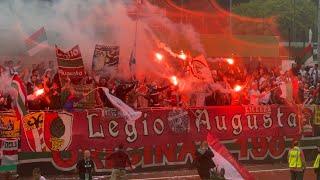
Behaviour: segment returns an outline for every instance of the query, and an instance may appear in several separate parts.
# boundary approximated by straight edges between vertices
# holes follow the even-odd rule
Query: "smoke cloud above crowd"
[[[120,46],[120,55],[119,70],[121,70],[123,76],[128,76],[129,68],[128,66],[130,55],[134,48],[136,41],[136,54],[137,64],[136,69],[138,74],[149,73],[158,74],[160,76],[168,76],[171,70],[167,67],[156,65],[152,60],[153,54],[161,41],[157,38],[154,26],[161,26],[165,28],[170,39],[183,36],[189,43],[191,48],[204,55],[204,52],[197,33],[193,30],[192,26],[178,23],[174,23],[161,14],[162,10],[152,5],[145,1],[137,7],[135,1],[109,0],[97,0],[93,1],[83,0],[72,1],[68,0],[55,0],[49,1],[29,0],[0,1],[0,26],[13,31],[22,42],[35,31],[43,26],[46,29],[49,43],[53,58],[54,60],[54,45],[57,43],[58,47],[66,51],[70,49],[75,45],[79,44],[87,71],[91,70],[92,59],[94,48],[96,44],[107,45],[116,45]],[[128,12],[138,12],[138,22],[136,20],[137,15],[128,16]]]

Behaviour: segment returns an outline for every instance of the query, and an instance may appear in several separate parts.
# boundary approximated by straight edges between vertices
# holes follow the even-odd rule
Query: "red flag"
[[[221,144],[217,138],[213,135],[212,134],[208,134],[207,138],[208,144],[210,148],[214,154],[213,160],[216,165],[219,169],[224,169],[225,171],[225,178],[228,179],[234,179],[239,180],[243,179],[248,180],[253,180],[254,178],[247,170],[247,169],[242,166],[237,162],[226,148],[225,146]]]
[[[56,44],[56,55],[58,66],[59,71],[59,75],[62,85],[63,86],[65,82],[70,80],[73,84],[79,84],[79,83],[85,75],[85,72],[84,65],[79,45],[74,46],[70,51],[65,52],[60,49],[59,49]]]

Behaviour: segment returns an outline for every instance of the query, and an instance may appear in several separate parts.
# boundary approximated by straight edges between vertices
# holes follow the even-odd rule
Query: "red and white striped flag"
[[[247,169],[240,165],[233,157],[224,145],[222,145],[219,141],[214,135],[210,134],[208,134],[207,138],[208,144],[210,148],[214,154],[213,160],[215,164],[221,171],[222,167],[225,171],[224,179],[240,180],[254,180],[254,178],[247,170]]]
[[[19,77],[18,75],[14,75],[12,79],[12,81],[11,86],[16,90],[17,94],[15,98],[14,99],[15,104],[14,105],[14,109],[16,113],[17,118],[18,120],[22,120],[23,116],[24,116],[27,114],[27,110],[26,106],[27,96],[26,89],[23,82]]]

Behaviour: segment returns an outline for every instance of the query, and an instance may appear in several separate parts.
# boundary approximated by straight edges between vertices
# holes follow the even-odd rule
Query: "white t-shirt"
[[[259,81],[259,88],[264,82],[265,81],[267,80],[263,77],[261,77]]]
[[[259,105],[259,98],[260,94],[259,90],[255,90],[251,89],[249,92],[250,100],[250,104],[253,105]]]
[[[301,77],[302,75],[303,77],[308,73],[304,70],[300,70]]]
[[[41,180],[46,180],[46,178],[42,176],[38,179]]]

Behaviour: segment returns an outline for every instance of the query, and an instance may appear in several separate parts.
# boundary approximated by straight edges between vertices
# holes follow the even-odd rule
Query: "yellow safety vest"
[[[313,168],[317,169],[318,167],[319,169],[320,159],[320,155],[319,152],[314,163]]]
[[[289,160],[288,158],[289,164],[289,168],[302,168],[302,165],[301,152],[299,148],[299,147],[296,146],[292,148],[289,152]]]

